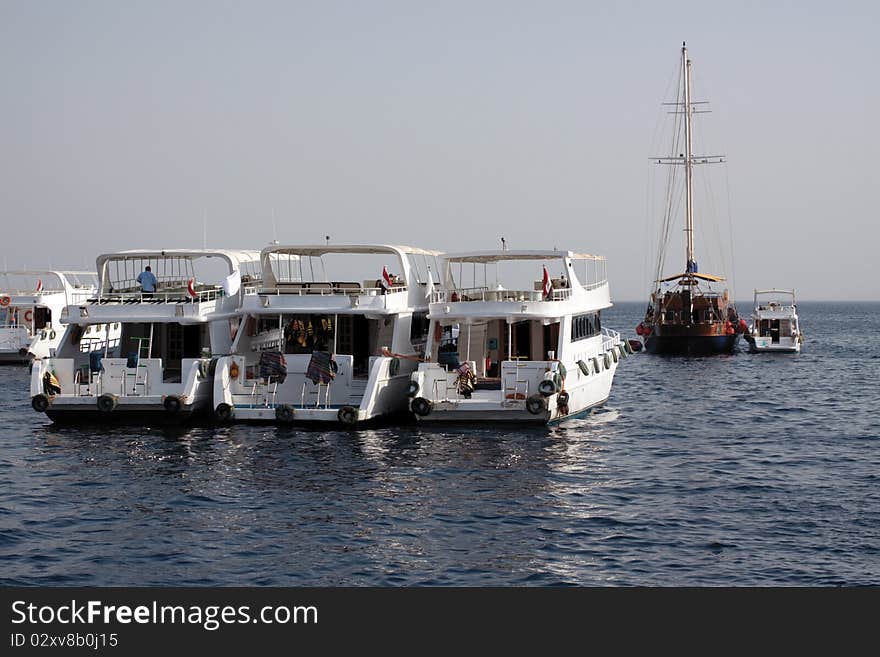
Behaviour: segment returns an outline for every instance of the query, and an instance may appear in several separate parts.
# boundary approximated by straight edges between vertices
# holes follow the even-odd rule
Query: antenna
[[[329,235],[325,235],[325,242],[328,246],[330,241],[330,237]]]
[[[506,251],[508,250],[506,240],[504,237],[501,237],[502,251]]]

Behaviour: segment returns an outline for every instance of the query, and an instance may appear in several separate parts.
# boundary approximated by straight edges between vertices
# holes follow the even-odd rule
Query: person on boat
[[[151,268],[148,264],[143,271],[139,274],[136,280],[141,286],[143,296],[153,296],[156,290],[157,284],[157,277],[151,272]]]

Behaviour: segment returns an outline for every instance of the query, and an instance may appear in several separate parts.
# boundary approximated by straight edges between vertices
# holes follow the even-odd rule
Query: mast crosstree
[[[724,162],[724,155],[704,155],[694,156],[693,151],[693,115],[699,113],[707,113],[711,110],[696,110],[695,105],[707,105],[708,101],[692,101],[691,62],[688,57],[686,43],[683,42],[681,53],[681,70],[682,82],[680,86],[679,101],[672,103],[662,103],[680,108],[670,113],[684,115],[685,152],[677,156],[664,156],[653,158],[658,164],[681,165],[685,167],[686,223],[685,233],[687,237],[686,250],[686,272],[693,273],[697,271],[694,242],[694,205],[693,182],[693,166],[700,164],[715,164]]]

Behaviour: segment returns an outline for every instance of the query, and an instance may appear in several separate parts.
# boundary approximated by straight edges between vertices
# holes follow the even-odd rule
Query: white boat
[[[407,246],[367,245],[273,246],[262,251],[263,286],[248,289],[243,300],[243,329],[238,332],[231,356],[219,360],[214,385],[214,412],[221,421],[259,421],[308,423],[327,422],[349,426],[407,411],[406,386],[427,341],[427,294],[431,288],[429,267],[436,267],[436,252]]]
[[[766,290],[754,290],[754,307],[751,324],[746,338],[752,352],[798,353],[804,340],[799,324],[794,290],[770,289]]]
[[[46,270],[0,271],[0,363],[26,363],[32,360],[48,357],[60,344],[64,330],[61,324],[61,313],[68,304],[78,303],[94,295],[97,288],[96,275],[92,272]]]
[[[228,354],[237,325],[242,283],[260,280],[259,251],[201,250],[136,250],[101,255],[97,258],[98,292],[89,299],[67,306],[64,320],[69,326],[55,356],[34,362],[31,381],[32,407],[56,421],[180,422],[200,412],[210,413],[215,356]],[[143,292],[137,278],[148,265],[159,283],[153,293]],[[85,338],[103,328],[105,340],[96,347]],[[115,340],[110,330],[119,330]]]
[[[603,257],[564,251],[491,251],[444,255],[444,288],[434,292],[430,306],[430,337],[424,362],[412,376],[408,391],[411,409],[419,421],[444,421],[546,423],[574,417],[606,402],[619,360],[632,352],[628,343],[622,342],[618,333],[601,326],[601,311],[612,306]],[[516,268],[528,284],[510,285]],[[490,280],[490,267],[495,278]],[[463,280],[470,277],[470,286]]]

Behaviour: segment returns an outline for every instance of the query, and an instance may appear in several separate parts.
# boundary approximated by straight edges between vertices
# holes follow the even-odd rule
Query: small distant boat
[[[0,363],[27,363],[33,360],[49,357],[60,344],[65,328],[61,323],[63,311],[66,306],[84,301],[95,293],[97,283],[95,274],[91,272],[40,270],[0,271]]]
[[[755,290],[752,323],[746,338],[752,352],[798,353],[804,340],[796,310],[795,290],[770,289],[768,290]]]

